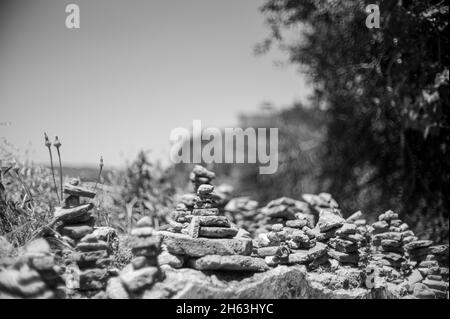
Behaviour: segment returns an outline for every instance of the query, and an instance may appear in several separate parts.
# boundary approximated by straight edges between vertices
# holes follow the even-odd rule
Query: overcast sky
[[[194,119],[202,120],[204,126],[226,127],[236,125],[239,112],[256,112],[263,102],[270,102],[280,107],[287,106],[296,101],[305,101],[308,90],[302,77],[293,66],[278,67],[273,63],[286,57],[276,50],[265,56],[254,56],[253,47],[269,33],[259,9],[263,0],[163,0],[159,1],[139,0],[14,0],[10,1],[0,0],[0,135],[22,150],[31,149],[31,159],[37,162],[45,161],[48,155],[43,145],[43,131],[53,137],[59,134],[62,144],[64,162],[74,164],[97,164],[99,155],[103,155],[107,164],[117,166],[134,157],[139,149],[152,149],[153,158],[166,159],[169,149],[169,133],[175,127],[190,127]],[[78,3],[81,13],[81,28],[77,30],[65,28],[65,6],[70,3]]]

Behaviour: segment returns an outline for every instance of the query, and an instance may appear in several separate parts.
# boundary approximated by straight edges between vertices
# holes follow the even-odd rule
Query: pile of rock
[[[289,223],[304,225],[302,227],[306,225],[310,228],[314,228],[314,218],[307,203],[287,197],[282,197],[271,201],[259,211],[262,213],[258,217],[258,229],[262,232],[270,231],[273,224],[281,224],[286,227],[287,221],[294,221]]]
[[[310,205],[310,207],[314,209],[318,212],[319,210],[324,208],[337,209],[339,206],[337,202],[337,201],[332,198],[331,194],[323,192],[317,195],[313,194],[303,194],[302,197],[303,200]]]
[[[308,227],[306,219],[286,220],[286,227],[281,224],[273,224],[270,232],[260,234],[254,242],[256,248],[256,254],[260,257],[265,258],[265,261],[268,266],[274,267],[280,264],[284,264],[288,265],[295,264],[306,264],[312,266],[318,266],[328,262],[326,254],[327,248],[325,244],[317,243],[314,232]]]
[[[358,264],[361,258],[361,255],[365,255],[365,251],[362,248],[367,245],[367,240],[362,234],[358,232],[357,225],[354,223],[347,222],[341,215],[340,211],[335,208],[321,208],[319,212],[319,219],[314,231],[319,242],[327,243],[329,247],[328,256],[344,265],[350,265],[354,266]]]
[[[198,270],[243,271],[262,271],[268,269],[263,259],[251,257],[252,249],[252,239],[237,236],[239,232],[238,228],[230,222],[226,216],[221,216],[217,207],[219,198],[214,192],[214,187],[209,183],[216,175],[197,164],[190,176],[196,190],[196,195],[193,199],[194,204],[192,210],[178,210],[174,213],[172,222],[169,228],[159,233],[163,239],[163,252],[160,261],[170,265],[183,266],[188,266]]]
[[[64,185],[63,192],[68,195],[65,199],[63,207],[57,208],[54,214],[54,218],[58,221],[57,231],[63,236],[62,238],[70,245],[75,248],[71,253],[67,261],[68,269],[72,269],[72,264],[76,264],[76,268],[78,281],[74,287],[90,295],[97,293],[106,287],[107,280],[113,271],[110,269],[112,264],[110,235],[108,231],[103,231],[103,228],[98,229],[94,229],[95,219],[90,212],[94,206],[92,203],[82,204],[80,198],[94,198],[96,194],[89,190],[84,188],[79,185],[80,181],[74,178],[70,183]]]
[[[95,219],[90,212],[95,206],[91,203],[82,204],[80,200],[82,198],[94,198],[96,193],[79,186],[80,182],[78,179],[72,179],[69,183],[64,185],[63,192],[68,195],[64,201],[64,205],[56,209],[54,213],[54,217],[59,223],[57,230],[70,245],[75,246],[80,239],[86,235],[92,233],[94,229]]]
[[[251,233],[255,232],[258,226],[256,220],[257,222],[258,210],[258,202],[247,197],[238,197],[230,200],[224,209],[226,217],[240,228],[244,229]]]
[[[449,275],[449,245],[433,245],[432,241],[426,240],[416,240],[406,243],[404,247],[414,267],[411,274],[408,278],[410,283],[409,288],[413,293],[416,298],[448,298],[449,284],[448,285]]]
[[[61,270],[55,263],[54,257],[48,244],[44,239],[39,239],[32,242],[25,247],[24,254],[17,260],[6,266],[4,264],[4,269],[0,268],[0,299],[21,298],[35,298],[42,299],[65,298],[65,293],[64,282],[60,276]]]
[[[158,257],[161,251],[161,239],[156,233],[152,227],[152,220],[148,217],[144,217],[137,222],[136,226],[131,233],[132,237],[130,245],[132,253],[134,257],[129,264],[121,271],[118,277],[112,278],[108,281],[107,293],[108,297],[113,299],[142,298],[145,290],[149,289],[157,282],[163,279],[163,274],[159,266]]]
[[[373,248],[372,257],[381,269],[380,274],[386,276],[388,281],[399,283],[402,281],[402,276],[401,272],[408,267],[405,255],[404,245],[410,242],[416,241],[417,239],[409,228],[407,224],[400,220],[397,213],[389,210],[384,213],[379,215],[378,221],[372,224],[370,229],[371,235],[371,243]]]

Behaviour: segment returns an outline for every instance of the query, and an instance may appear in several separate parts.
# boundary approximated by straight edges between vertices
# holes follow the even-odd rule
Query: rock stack
[[[402,280],[402,276],[401,272],[407,268],[404,246],[407,243],[417,239],[409,228],[408,225],[399,219],[398,214],[391,211],[387,211],[384,213],[379,215],[378,221],[372,224],[370,228],[371,236],[371,242],[373,249],[372,255],[373,259],[378,265],[380,268],[380,274],[386,277],[387,280],[399,284]]]
[[[163,274],[159,266],[158,257],[161,251],[161,239],[151,226],[153,221],[148,217],[144,217],[137,222],[136,226],[131,233],[132,237],[130,245],[133,256],[131,263],[120,272],[119,277],[111,278],[108,283],[107,292],[108,297],[114,299],[142,298],[146,289],[151,289],[152,286],[163,278]]]
[[[327,243],[329,247],[328,256],[344,265],[358,265],[360,258],[363,253],[364,252],[360,249],[365,246],[367,242],[364,236],[358,232],[356,224],[348,222],[342,217],[339,210],[335,208],[321,208],[319,212],[319,219],[314,232],[319,242]]]
[[[256,220],[258,213],[258,202],[247,197],[238,197],[230,200],[225,207],[225,216],[228,218],[240,228],[242,228],[251,233],[255,232],[258,226]]]
[[[13,262],[5,269],[0,269],[0,299],[33,298],[42,299],[65,298],[64,282],[60,274],[60,268],[55,265],[55,261],[48,243],[43,239],[39,239],[32,242],[26,246],[24,254],[17,260]]]
[[[90,212],[94,206],[92,203],[82,204],[80,198],[95,198],[95,193],[80,186],[80,180],[74,179],[69,183],[64,185],[63,192],[68,195],[65,199],[63,207],[57,208],[54,215],[55,220],[59,223],[57,230],[63,237],[75,250],[71,255],[69,261],[75,263],[79,269],[79,281],[77,285],[79,290],[89,295],[97,293],[105,288],[107,280],[110,274],[109,268],[110,268],[112,261],[110,256],[111,252],[111,242],[104,241],[110,239],[110,234],[106,232],[94,230],[95,219]]]
[[[226,216],[221,216],[217,207],[219,199],[214,192],[214,187],[210,182],[216,175],[197,164],[190,176],[197,194],[193,199],[194,204],[191,211],[187,210],[177,210],[172,217],[173,221],[168,229],[159,233],[163,239],[164,256],[160,257],[161,261],[166,262],[170,265],[169,260],[177,266],[184,265],[199,270],[242,271],[262,271],[267,269],[263,259],[250,257],[252,250],[252,242],[250,238],[237,237],[239,230],[229,220]]]
[[[281,224],[284,226],[292,227],[285,224],[289,221],[290,224],[300,225],[307,226],[310,228],[314,228],[314,216],[312,215],[307,203],[287,197],[282,197],[271,201],[261,209],[261,214],[258,219],[259,229],[263,232],[270,231],[273,224]]]
[[[433,245],[432,241],[426,240],[416,240],[406,243],[404,247],[412,263],[415,267],[409,277],[409,288],[413,293],[416,298],[448,298],[449,284],[448,285],[449,275],[449,245]],[[411,278],[415,279],[413,282]]]

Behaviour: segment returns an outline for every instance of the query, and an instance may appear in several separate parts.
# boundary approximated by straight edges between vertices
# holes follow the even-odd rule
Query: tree
[[[261,9],[271,30],[269,37],[257,47],[259,52],[266,52],[272,44],[279,44],[287,53],[291,62],[302,67],[314,85],[313,105],[325,107],[326,134],[321,146],[319,182],[322,189],[331,192],[341,203],[346,214],[363,207],[367,213],[378,213],[387,208],[395,209],[410,222],[418,224],[435,239],[448,241],[449,167],[448,84],[449,80],[448,61],[448,40],[446,36],[448,15],[448,1],[379,1],[380,13],[380,29],[365,27],[367,2],[359,0],[332,1],[318,0],[268,0]],[[286,36],[287,31],[302,30],[294,40]]]

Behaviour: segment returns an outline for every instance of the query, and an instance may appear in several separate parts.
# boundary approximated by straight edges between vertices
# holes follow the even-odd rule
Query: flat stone
[[[285,205],[278,205],[280,206],[269,207],[263,207],[262,212],[267,216],[273,218],[279,218],[288,219],[292,220],[296,218],[295,215],[296,211],[293,207]]]
[[[430,253],[434,255],[444,256],[448,258],[449,254],[449,245],[437,245],[435,246],[431,246],[430,249]]]
[[[416,298],[423,299],[435,299],[436,297],[434,292],[425,285],[421,283],[416,283],[414,286],[413,294]]]
[[[383,240],[390,240],[401,241],[402,239],[401,233],[393,232],[383,232],[385,233],[380,233],[373,236],[373,241],[375,241],[379,240],[380,242]]]
[[[200,226],[221,227],[230,227],[230,223],[228,219],[224,216],[198,216],[198,221],[199,219]]]
[[[388,239],[384,239],[382,240],[381,241],[381,246],[382,246],[384,250],[389,251],[394,251],[394,252],[398,251],[402,251],[402,243],[399,241]]]
[[[173,268],[179,268],[183,267],[185,261],[183,256],[175,255],[170,253],[166,251],[163,251],[162,253],[158,255],[158,261],[159,265],[168,265],[172,267]]]
[[[228,256],[214,255],[209,255],[190,261],[190,266],[195,269],[200,270],[214,270],[237,271],[264,271],[269,269],[264,260],[265,259],[247,256],[235,255]]]
[[[201,257],[207,255],[233,255],[237,254],[242,255],[250,255],[252,251],[252,240],[245,238],[221,239],[197,238],[192,238],[186,235],[168,232],[166,231],[160,231],[159,234],[163,237],[163,242],[166,246],[168,251],[173,254],[180,255],[186,255],[194,257]]]
[[[290,220],[286,221],[286,226],[289,227],[301,229],[306,226],[307,226],[308,223],[307,220],[301,219],[297,219],[295,220]]]
[[[152,227],[153,225],[152,219],[148,216],[145,216],[143,217],[137,221],[136,226],[137,227]]]
[[[339,237],[339,238],[356,243],[366,243],[366,240],[364,236],[358,233],[354,234],[341,234]]]
[[[357,264],[359,260],[359,258],[358,254],[354,253],[349,254],[347,253],[341,252],[331,249],[327,252],[329,256],[330,257],[342,263],[346,263]]]
[[[316,259],[317,259],[326,254],[328,249],[326,245],[318,242],[315,246],[307,250],[295,250],[290,253],[288,257],[288,263],[291,264],[303,264],[308,263]]]
[[[143,289],[151,287],[155,281],[155,277],[158,275],[159,271],[157,267],[146,267],[138,270],[133,271],[129,271],[120,275],[121,282],[128,291],[133,292],[137,292]]]
[[[151,236],[155,234],[155,230],[151,227],[140,227],[132,229],[131,234],[132,236],[143,237],[147,237]]]
[[[238,229],[234,228],[218,227],[200,227],[199,233],[199,237],[214,238],[231,238],[237,235]]]
[[[348,222],[355,222],[357,220],[362,218],[363,216],[362,212],[360,211],[358,211],[349,216],[346,220]]]
[[[214,186],[212,185],[207,184],[203,184],[199,186],[197,190],[197,194],[201,195],[205,195],[210,194],[214,191]]]
[[[69,184],[65,184],[63,188],[63,192],[66,194],[80,197],[93,198],[95,197],[96,193],[87,189],[82,187]]]
[[[412,250],[420,248],[425,248],[430,246],[434,243],[430,240],[419,240],[408,243],[403,247],[407,250]]]
[[[156,256],[160,253],[161,239],[158,235],[148,237],[134,237],[131,239],[129,244],[131,248],[133,254],[137,256]]]
[[[258,256],[263,257],[271,256],[275,256],[277,252],[278,248],[278,246],[269,246],[271,247],[266,247],[258,248],[257,251]]]
[[[80,268],[88,268],[95,267],[97,266],[97,262],[100,262],[105,259],[108,258],[108,252],[105,250],[98,250],[94,251],[91,251],[79,253],[75,253],[73,257],[74,260]]]
[[[413,269],[411,273],[407,278],[409,287],[411,292],[413,291],[414,287],[415,284],[420,282],[423,280],[423,276],[421,274],[417,269]]]
[[[108,250],[109,248],[108,244],[106,242],[100,241],[98,242],[81,242],[76,245],[76,248],[81,251],[84,252],[94,251],[103,250]]]
[[[192,215],[197,216],[215,216],[219,215],[219,209],[217,208],[196,208],[198,209],[193,209],[192,214]]]
[[[422,283],[431,289],[433,289],[441,291],[447,291],[449,287],[449,285],[447,282],[441,281],[432,280],[427,278],[428,279],[423,280]]]
[[[130,297],[128,293],[122,284],[122,283],[119,277],[114,277],[109,280],[107,284],[106,291],[107,294],[110,299],[127,299]]]
[[[83,271],[80,272],[79,278],[80,280],[79,285],[80,290],[99,290],[104,288],[106,284],[107,276],[107,270],[103,269],[96,268],[92,269],[87,269]]]
[[[93,228],[87,225],[80,225],[78,226],[65,226],[59,229],[60,233],[65,236],[67,236],[73,239],[79,239],[92,232]]]
[[[339,215],[334,213],[333,211],[326,209],[321,209],[319,213],[319,219],[317,225],[322,233],[332,229],[340,227],[344,224],[345,220]]]
[[[389,224],[385,221],[379,221],[377,222],[376,222],[371,225],[373,228],[373,234],[376,234],[384,232],[388,230],[389,228]]]
[[[338,238],[332,238],[328,243],[329,246],[336,250],[340,252],[349,253],[355,252],[358,250],[358,246],[356,243],[342,239]]]
[[[147,263],[147,258],[144,256],[138,256],[134,258],[130,261],[131,264],[135,270],[143,268],[149,265]]]
[[[63,208],[59,207],[55,209],[54,217],[56,221],[60,221],[68,223],[73,222],[78,222],[84,218],[89,217],[90,217],[89,213],[88,212],[94,207],[92,203],[88,203],[77,207],[69,208]]]
[[[357,226],[355,224],[349,223],[344,223],[341,228],[340,228],[336,231],[336,235],[351,234],[355,234],[357,230]]]

